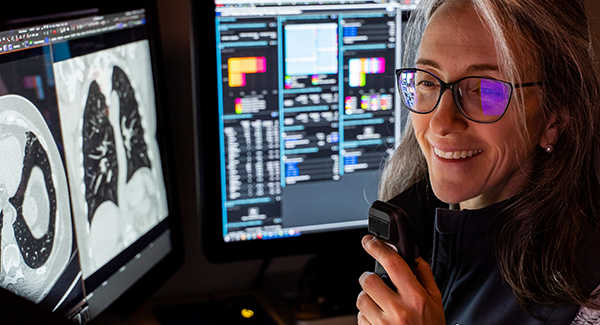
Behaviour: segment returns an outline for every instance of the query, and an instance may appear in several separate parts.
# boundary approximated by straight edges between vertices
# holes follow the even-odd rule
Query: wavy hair
[[[589,306],[590,294],[583,282],[577,254],[584,234],[593,231],[593,236],[600,236],[600,198],[600,94],[598,73],[592,48],[589,26],[582,1],[554,0],[422,0],[417,11],[411,14],[408,30],[405,34],[405,66],[414,65],[424,28],[436,9],[448,2],[458,2],[472,6],[493,36],[501,72],[514,84],[534,77],[545,82],[538,92],[541,109],[540,118],[546,121],[553,117],[564,128],[551,155],[537,145],[533,157],[533,168],[523,189],[514,196],[514,202],[503,217],[502,227],[494,231],[497,237],[495,253],[504,280],[512,287],[519,303],[523,306],[533,303],[575,303]],[[414,184],[428,177],[427,163],[420,149],[409,118],[403,139],[394,153],[386,163],[379,189],[380,200],[388,200]],[[511,108],[517,111],[515,122],[521,131],[519,135],[523,140],[527,136],[524,101],[517,91]]]

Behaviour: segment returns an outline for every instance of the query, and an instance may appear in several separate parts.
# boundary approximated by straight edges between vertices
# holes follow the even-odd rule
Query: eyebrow
[[[475,65],[471,65],[465,70],[468,72],[473,72],[494,71],[499,71],[499,67],[497,65],[489,64],[473,64]],[[440,65],[436,62],[432,60],[426,59],[419,59],[415,64],[426,65],[436,69],[440,69]]]
[[[440,66],[434,61],[426,59],[420,59],[415,63],[418,65],[427,65],[437,69],[440,69]]]
[[[477,65],[472,65],[467,68],[467,71],[498,71],[499,69],[500,68],[496,65],[490,64],[475,64]]]

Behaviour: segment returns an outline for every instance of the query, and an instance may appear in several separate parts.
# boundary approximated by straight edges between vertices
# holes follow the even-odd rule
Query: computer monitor
[[[146,0],[123,1],[53,2],[51,6],[26,3],[26,10],[1,10],[0,18],[0,287],[21,296],[51,312],[84,323],[95,317],[125,295],[129,304],[145,299],[150,288],[156,289],[180,265],[182,258],[177,212],[174,205],[167,139],[166,108],[162,103],[158,34],[155,4]]]
[[[210,260],[219,262],[311,252],[345,250],[353,243],[360,248],[360,238],[367,233],[367,220],[369,205],[376,199],[381,167],[400,139],[406,117],[400,108],[394,70],[401,66],[401,31],[406,12],[414,7],[414,1],[384,0],[318,0],[296,1],[266,0],[217,0],[211,1],[192,1],[193,62],[202,229],[204,251]]]

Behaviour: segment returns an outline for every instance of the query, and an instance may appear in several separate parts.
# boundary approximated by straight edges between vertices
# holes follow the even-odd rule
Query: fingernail
[[[365,278],[371,274],[373,274],[373,272],[365,271],[359,278],[359,282],[362,283]]]
[[[371,241],[375,238],[374,237],[370,235],[365,235],[367,236],[364,236],[362,240],[362,244],[365,245],[370,241]]]

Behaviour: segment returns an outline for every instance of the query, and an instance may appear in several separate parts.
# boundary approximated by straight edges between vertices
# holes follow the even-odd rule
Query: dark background
[[[176,178],[178,183],[179,201],[183,221],[184,243],[186,250],[186,258],[180,270],[168,281],[150,299],[154,301],[177,300],[202,296],[209,296],[215,293],[244,291],[250,289],[261,267],[261,261],[253,261],[222,264],[213,264],[205,258],[201,246],[196,185],[193,126],[190,44],[190,3],[186,0],[157,0],[163,52],[167,94],[175,146],[172,151],[178,154],[175,163]],[[264,280],[266,282],[298,273],[312,255],[299,255],[301,256],[275,258],[267,270]],[[599,40],[600,36],[600,0],[585,0],[592,28],[595,53],[600,54]],[[206,46],[207,51],[214,51],[213,47]],[[207,34],[207,39],[214,36]],[[211,0],[194,0],[198,1],[213,1]]]

